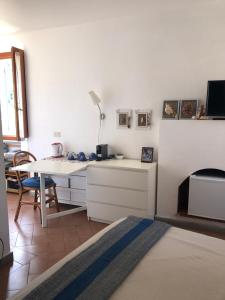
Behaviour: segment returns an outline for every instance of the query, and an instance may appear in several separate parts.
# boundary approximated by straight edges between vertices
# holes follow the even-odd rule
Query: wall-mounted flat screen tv
[[[206,104],[206,115],[209,116],[221,118],[225,118],[225,80],[219,80],[217,81],[208,81],[208,86]]]

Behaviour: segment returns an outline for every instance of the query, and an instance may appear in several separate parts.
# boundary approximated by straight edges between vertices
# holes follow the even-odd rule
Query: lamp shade
[[[102,101],[101,100],[96,94],[94,91],[90,91],[89,94],[95,106],[96,105],[100,105],[98,104]]]

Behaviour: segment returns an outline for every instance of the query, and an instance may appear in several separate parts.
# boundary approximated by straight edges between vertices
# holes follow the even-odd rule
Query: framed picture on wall
[[[135,110],[136,116],[136,127],[139,129],[145,129],[150,127],[151,123],[151,110]]]
[[[162,117],[164,119],[178,119],[179,113],[179,105],[180,101],[178,100],[165,100],[163,104],[163,108]]]
[[[132,110],[118,110],[116,111],[117,113],[117,127],[120,128],[130,128],[131,126]]]
[[[199,100],[181,100],[180,109],[180,113],[179,118],[182,119],[195,119],[197,118],[197,114],[199,105]]]
[[[142,147],[141,162],[143,162],[152,163],[153,161],[153,154],[154,148],[150,147]]]

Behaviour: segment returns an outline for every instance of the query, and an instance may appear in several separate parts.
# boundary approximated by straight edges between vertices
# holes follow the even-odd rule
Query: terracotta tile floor
[[[14,261],[12,266],[5,266],[0,268],[0,300],[4,300],[7,297],[12,296],[25,286],[32,280],[77,247],[103,228],[107,226],[106,224],[90,221],[87,220],[86,212],[76,213],[48,221],[48,228],[42,228],[40,222],[40,214],[38,209],[35,211],[32,206],[24,205],[21,210],[19,217],[18,222],[14,222],[14,218],[17,201],[17,195],[8,193],[8,200],[9,223],[10,229],[10,243],[14,256]],[[31,198],[28,193],[23,196],[30,200]],[[62,204],[61,209],[67,209]],[[54,208],[50,208],[51,212],[56,210]]]

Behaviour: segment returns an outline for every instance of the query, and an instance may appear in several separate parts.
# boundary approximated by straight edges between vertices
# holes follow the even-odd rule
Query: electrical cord
[[[0,259],[4,258],[3,257],[4,251],[4,243],[2,239],[0,237],[0,241],[2,245],[2,251]]]
[[[100,116],[100,121],[98,133],[98,144],[100,144],[100,136],[101,132],[102,120],[102,115],[103,115],[100,107],[98,103],[97,106],[99,110]]]
[[[100,121],[98,133],[98,146],[100,143],[100,139],[101,129],[102,121],[100,117]]]

